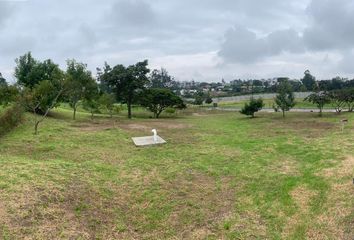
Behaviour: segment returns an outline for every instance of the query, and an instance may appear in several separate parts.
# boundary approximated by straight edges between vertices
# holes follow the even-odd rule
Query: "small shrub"
[[[15,127],[22,121],[24,110],[20,105],[16,104],[6,109],[0,116],[0,136],[1,136],[7,133],[13,129]]]
[[[246,115],[251,116],[253,118],[255,117],[255,113],[262,109],[264,106],[263,100],[261,98],[257,99],[251,98],[250,102],[245,104],[245,106],[241,109],[240,113]]]
[[[168,114],[172,114],[171,115],[176,113],[176,109],[174,108],[168,107],[170,108],[166,108],[165,112]]]

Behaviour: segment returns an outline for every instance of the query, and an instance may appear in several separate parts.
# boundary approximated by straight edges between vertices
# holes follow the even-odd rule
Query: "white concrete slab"
[[[136,146],[148,146],[152,145],[163,144],[167,142],[159,136],[157,134],[157,139],[156,143],[154,140],[154,136],[135,137],[132,138],[133,141]]]

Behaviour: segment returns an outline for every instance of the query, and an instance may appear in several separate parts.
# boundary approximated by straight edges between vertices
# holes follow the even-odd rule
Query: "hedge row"
[[[0,114],[0,136],[1,136],[7,133],[17,126],[21,121],[22,121],[24,112],[23,108],[19,105],[18,104],[14,104],[6,109],[5,111]]]

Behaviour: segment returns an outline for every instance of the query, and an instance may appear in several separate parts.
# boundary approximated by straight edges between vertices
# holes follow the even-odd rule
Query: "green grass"
[[[303,239],[307,238],[328,239],[349,239],[353,234],[353,195],[352,178],[354,173],[353,154],[354,114],[327,114],[321,119],[314,113],[288,113],[284,120],[279,113],[260,113],[256,119],[249,119],[236,113],[204,112],[194,113],[187,111],[176,118],[166,118],[158,120],[145,118],[151,114],[140,110],[134,120],[127,120],[124,115],[113,117],[99,116],[93,121],[89,120],[89,114],[80,112],[76,121],[71,121],[71,111],[66,108],[60,108],[41,124],[38,137],[33,135],[31,115],[27,115],[27,122],[0,140],[0,236],[6,239],[17,239],[27,237],[35,239],[252,239]],[[131,142],[131,136],[151,135],[151,128],[157,128],[159,133],[168,143],[164,146],[137,148]],[[339,120],[345,117],[350,120],[344,132],[340,131]]]

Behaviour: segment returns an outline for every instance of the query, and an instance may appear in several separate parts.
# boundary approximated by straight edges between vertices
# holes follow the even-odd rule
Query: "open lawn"
[[[211,112],[187,113],[176,118],[160,119],[137,118],[129,120],[122,116],[111,119],[102,116],[91,121],[88,114],[79,113],[76,121],[71,120],[71,112],[60,108],[40,125],[40,134],[34,137],[31,115],[27,115],[25,123],[0,139],[0,235],[4,239],[119,239],[324,239],[354,239],[354,152],[354,114],[337,115],[327,112],[322,119],[315,113],[288,113],[284,120],[279,113],[259,113],[257,118],[249,119],[237,113]],[[168,143],[158,147],[136,148],[130,138],[136,136],[151,135],[151,128],[157,128],[159,133]],[[350,122],[341,133],[339,120],[347,117]]]

